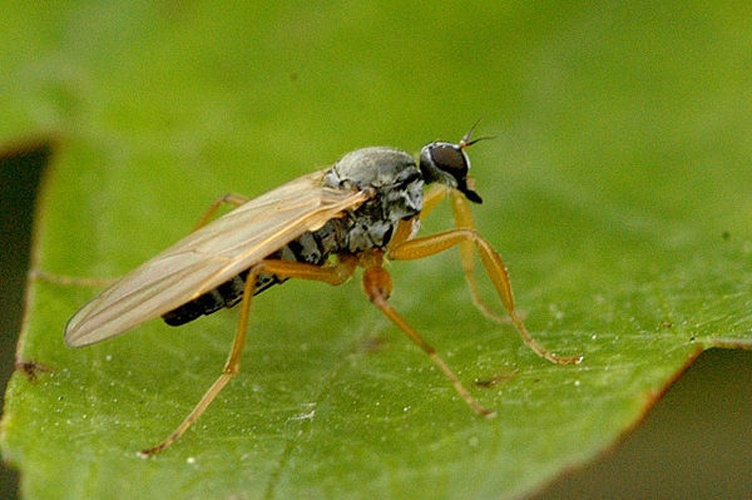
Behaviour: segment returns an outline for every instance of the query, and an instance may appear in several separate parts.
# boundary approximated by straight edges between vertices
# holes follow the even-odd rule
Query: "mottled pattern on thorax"
[[[371,147],[357,150],[348,154],[333,166],[324,176],[324,184],[329,187],[347,189],[373,189],[375,193],[373,198],[342,219],[338,229],[347,232],[343,239],[345,245],[339,250],[352,253],[356,253],[373,248],[382,248],[386,246],[400,221],[411,218],[420,213],[423,203],[423,180],[419,170],[411,156],[399,150],[383,147]]]

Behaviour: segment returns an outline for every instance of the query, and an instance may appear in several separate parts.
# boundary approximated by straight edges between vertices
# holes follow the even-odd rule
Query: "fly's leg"
[[[449,189],[441,185],[435,185],[424,195],[423,205],[419,217],[400,221],[394,234],[391,239],[390,247],[411,239],[419,227],[420,221],[418,220],[427,217],[447,195],[449,193]]]
[[[223,205],[230,205],[234,208],[236,208],[250,200],[249,199],[240,194],[232,193],[228,193],[214,200],[207,210],[194,227],[192,231],[195,231],[206,225]]]
[[[172,434],[155,447],[141,451],[140,454],[145,457],[157,454],[178,440],[198,419],[232,378],[239,372],[241,355],[246,342],[252,300],[258,276],[263,273],[270,273],[275,274],[282,278],[294,278],[320,281],[334,285],[340,284],[347,280],[353,273],[357,265],[357,258],[345,258],[335,265],[318,266],[290,261],[272,260],[265,260],[250,269],[246,281],[240,306],[238,325],[234,341],[223,370],[221,374],[205,393],[199,402]]]
[[[510,282],[507,271],[500,256],[487,241],[480,237],[475,230],[464,228],[458,228],[452,230],[425,237],[405,241],[398,243],[388,251],[387,257],[393,260],[411,260],[423,258],[440,253],[458,245],[466,245],[477,250],[481,261],[503,304],[513,323],[526,344],[542,357],[554,363],[561,364],[580,363],[583,356],[561,357],[551,353],[535,341],[528,331],[515,309]]]
[[[471,292],[472,299],[475,306],[487,317],[496,321],[503,321],[504,318],[493,312],[485,303],[482,298],[478,284],[475,278],[475,261],[474,246],[472,240],[467,240],[459,243],[460,257],[466,281]],[[450,197],[453,215],[456,227],[462,229],[475,230],[475,226],[470,208],[464,197],[455,193],[451,193]],[[514,322],[513,316],[517,316],[510,313],[510,316]],[[507,269],[503,268],[505,277]],[[510,304],[511,302],[511,292],[510,294]],[[508,283],[508,277],[506,279]]]
[[[484,407],[475,399],[463,385],[457,376],[437,353],[434,347],[427,343],[413,327],[391,306],[388,300],[393,288],[393,283],[391,277],[383,266],[383,252],[379,251],[366,254],[361,258],[361,263],[365,268],[363,276],[363,284],[365,292],[372,303],[430,357],[435,364],[450,381],[459,395],[475,412],[482,416],[491,417],[495,416],[495,412]]]
[[[464,197],[453,192],[444,186],[436,186],[427,192],[424,198],[423,208],[420,214],[420,218],[424,218],[429,215],[440,202],[448,195],[450,196],[456,228],[475,229],[470,209]],[[461,261],[464,273],[474,305],[487,317],[495,321],[501,322],[506,319],[493,312],[483,301],[474,273],[475,268],[474,245],[470,240],[459,244]],[[400,223],[389,247],[395,247],[410,239],[413,234],[410,221]]]
[[[358,264],[357,258],[353,256],[341,256],[337,263],[321,266],[293,261],[277,260],[262,260],[263,272],[277,275],[278,277],[283,278],[303,279],[327,283],[333,286],[341,285],[352,276]]]
[[[445,185],[435,185],[427,191],[424,197],[423,204],[420,215],[423,218],[429,215],[434,209],[447,195],[450,191]]]
[[[195,407],[174,432],[158,445],[140,452],[142,456],[147,457],[159,453],[176,441],[184,434],[203,413],[229,381],[238,373],[241,353],[245,344],[251,303],[260,266],[256,266],[250,270],[247,276],[241,303],[237,330],[231,350],[222,373],[207,391]]]

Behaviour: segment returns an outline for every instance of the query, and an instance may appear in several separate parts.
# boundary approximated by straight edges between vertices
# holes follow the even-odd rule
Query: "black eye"
[[[478,203],[482,201],[479,195],[467,185],[467,175],[470,167],[469,160],[461,145],[444,142],[434,142],[424,147],[420,156],[420,169],[426,183],[438,182],[458,190],[464,194],[468,200]]]
[[[430,156],[436,168],[448,173],[456,178],[466,177],[469,167],[466,155],[458,146],[449,144],[442,144],[434,147],[429,151]]]

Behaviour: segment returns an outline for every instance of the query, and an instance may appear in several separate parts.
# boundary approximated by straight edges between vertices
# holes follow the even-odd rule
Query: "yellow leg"
[[[228,193],[214,200],[210,206],[194,227],[193,231],[199,229],[208,223],[213,217],[222,205],[230,205],[236,208],[237,207],[247,202],[248,198],[238,194],[232,193]]]
[[[259,274],[259,266],[251,269],[246,279],[243,297],[241,304],[238,325],[234,341],[222,373],[207,391],[199,402],[174,432],[158,445],[140,452],[141,455],[147,457],[159,453],[176,441],[192,426],[231,379],[238,373],[241,354],[245,344],[248,328],[250,313],[251,300],[254,294],[256,280]]]
[[[563,364],[578,363],[582,360],[582,356],[560,357],[548,352],[544,347],[537,343],[527,330],[523,322],[516,312],[510,282],[507,271],[499,255],[488,242],[479,236],[473,229],[460,228],[429,236],[405,241],[388,250],[387,257],[394,260],[410,260],[423,258],[440,253],[458,245],[469,245],[477,250],[486,271],[512,321],[526,344],[542,357],[554,363]]]
[[[223,370],[221,374],[205,393],[199,402],[172,434],[158,445],[140,452],[142,456],[148,457],[159,453],[179,439],[198,419],[232,378],[239,372],[240,360],[246,340],[250,315],[251,301],[254,294],[257,277],[263,273],[273,273],[282,278],[295,278],[322,281],[334,285],[342,283],[352,275],[357,265],[357,258],[346,258],[334,265],[317,266],[301,263],[276,260],[266,260],[251,268],[247,276],[240,308],[238,324],[234,341]]]
[[[424,199],[423,209],[420,214],[420,219],[427,217],[444,198],[449,195],[451,202],[456,227],[474,230],[475,228],[471,212],[467,202],[463,195],[452,191],[443,186],[436,186],[427,192]],[[493,320],[501,322],[505,319],[492,311],[483,301],[474,273],[475,266],[474,253],[474,246],[470,240],[459,244],[461,261],[466,281],[471,292],[471,296],[474,304],[484,315]],[[413,234],[413,220],[401,221],[389,247],[396,247],[409,240]]]
[[[408,240],[413,236],[415,225],[419,223],[419,219],[423,219],[430,214],[441,201],[446,197],[449,192],[445,186],[437,185],[428,191],[424,197],[423,207],[418,218],[400,221],[396,230],[391,240],[390,246],[395,246],[400,243]]]
[[[450,381],[457,392],[463,399],[476,413],[491,418],[495,413],[479,404],[476,400],[462,384],[457,376],[436,352],[435,348],[428,344],[410,324],[389,304],[388,299],[391,294],[393,283],[391,277],[383,267],[382,257],[383,253],[379,251],[368,254],[361,259],[361,263],[365,268],[363,276],[364,290],[372,303],[416,344],[424,351]]]
[[[475,306],[487,317],[496,321],[503,321],[504,318],[493,312],[485,303],[482,298],[475,276],[475,263],[474,246],[471,240],[460,242],[459,247],[461,261],[466,281],[470,290],[472,299]],[[467,201],[464,196],[453,191],[450,195],[451,204],[456,227],[475,231],[475,227],[470,208]]]
[[[427,191],[424,197],[423,206],[420,215],[421,219],[427,217],[434,209],[449,193],[449,188],[442,185],[436,185]]]

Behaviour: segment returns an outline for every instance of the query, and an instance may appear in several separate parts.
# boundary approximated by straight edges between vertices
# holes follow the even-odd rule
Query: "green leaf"
[[[389,267],[395,279],[394,306],[435,346],[481,403],[498,411],[493,421],[475,417],[426,357],[368,303],[356,280],[337,288],[293,281],[257,297],[242,370],[189,433],[158,457],[146,461],[135,454],[169,435],[219,373],[234,335],[236,312],[223,312],[174,330],[155,320],[111,341],[80,350],[67,349],[61,337],[66,320],[100,288],[40,277],[31,281],[18,359],[26,363],[8,385],[1,437],[3,457],[21,468],[24,493],[30,497],[256,497],[267,496],[494,497],[530,494],[567,468],[587,462],[620,439],[704,348],[751,346],[751,146],[746,134],[752,97],[744,50],[752,33],[731,8],[698,6],[571,9],[489,3],[438,8],[428,4],[237,7],[114,2],[47,9],[26,5],[9,8],[0,64],[5,68],[0,103],[10,117],[0,124],[3,139],[48,132],[62,143],[39,200],[34,271],[51,277],[112,278],[123,274],[186,234],[215,196],[232,191],[254,196],[333,161],[355,147],[385,143],[413,152],[433,139],[457,140],[480,114],[480,134],[497,136],[470,149],[478,191],[486,202],[474,211],[479,231],[506,257],[520,310],[536,339],[558,354],[584,354],[581,366],[555,366],[537,357],[507,324],[491,323],[472,306],[455,253]],[[425,235],[451,226],[447,210],[438,210],[423,227]]]

